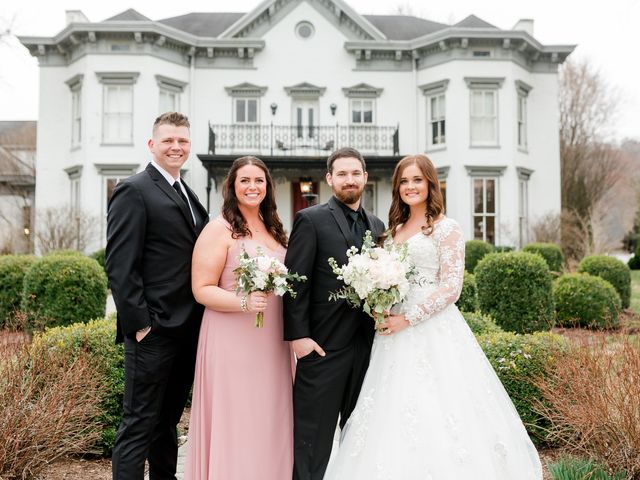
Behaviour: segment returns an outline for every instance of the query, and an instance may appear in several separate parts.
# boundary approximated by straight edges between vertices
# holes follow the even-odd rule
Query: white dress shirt
[[[180,178],[181,177],[175,178],[163,168],[156,162],[152,158],[151,163],[161,174],[166,180],[173,189],[173,184],[174,184],[177,180],[183,193],[185,198],[187,199],[187,203],[195,226],[196,222],[195,216],[186,190]]]

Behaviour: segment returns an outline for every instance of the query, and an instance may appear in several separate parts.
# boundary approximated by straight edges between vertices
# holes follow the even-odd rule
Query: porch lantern
[[[313,182],[311,178],[306,177],[300,179],[300,191],[302,196],[307,202],[309,206],[313,205],[317,202],[318,195],[313,192]]]

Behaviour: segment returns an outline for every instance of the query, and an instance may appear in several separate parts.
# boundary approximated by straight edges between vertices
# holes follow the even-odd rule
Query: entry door
[[[314,142],[318,137],[318,101],[296,100],[293,104],[293,116],[292,123],[295,128],[295,135],[297,142],[300,146],[312,146]]]

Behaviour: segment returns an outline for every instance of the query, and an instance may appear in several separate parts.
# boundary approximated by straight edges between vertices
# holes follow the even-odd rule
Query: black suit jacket
[[[163,335],[180,337],[198,330],[204,308],[195,301],[191,287],[191,264],[193,247],[200,232],[208,220],[207,212],[191,189],[183,182],[198,223],[195,227],[188,207],[173,188],[155,167],[149,164],[145,170],[122,181],[115,188],[108,207],[106,267],[113,296],[118,314],[118,325],[117,341],[122,341],[124,336],[135,335],[136,331],[151,325],[154,331]]]
[[[334,350],[345,348],[359,329],[372,338],[374,331],[374,324],[372,319],[362,311],[352,308],[345,300],[329,301],[329,294],[338,290],[345,285],[335,277],[328,262],[328,258],[333,257],[339,265],[347,264],[346,252],[353,244],[348,223],[343,211],[333,196],[327,203],[311,207],[297,212],[289,241],[285,262],[290,271],[307,276],[307,281],[295,285],[297,296],[293,300],[287,294],[284,298],[284,335],[286,340],[309,337],[316,341],[323,349]],[[374,240],[383,233],[385,227],[382,221],[365,210],[368,228],[372,233]]]

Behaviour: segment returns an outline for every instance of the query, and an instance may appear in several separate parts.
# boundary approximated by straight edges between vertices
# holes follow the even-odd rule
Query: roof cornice
[[[424,36],[409,40],[384,41],[370,40],[347,41],[344,46],[348,51],[361,50],[415,50],[436,44],[440,42],[452,39],[507,39],[520,41],[520,45],[515,48],[522,48],[524,41],[524,48],[530,47],[543,53],[569,54],[575,49],[577,45],[544,45],[524,31],[518,31],[470,28],[456,28],[450,27]]]
[[[200,37],[177,29],[156,21],[110,21],[97,23],[74,23],[70,24],[53,37],[19,36],[18,38],[23,45],[35,47],[42,45],[59,45],[68,41],[73,42],[78,40],[74,34],[85,33],[153,33],[163,36],[174,41],[197,47],[245,47],[260,50],[264,48],[265,43],[263,39],[241,38]]]

